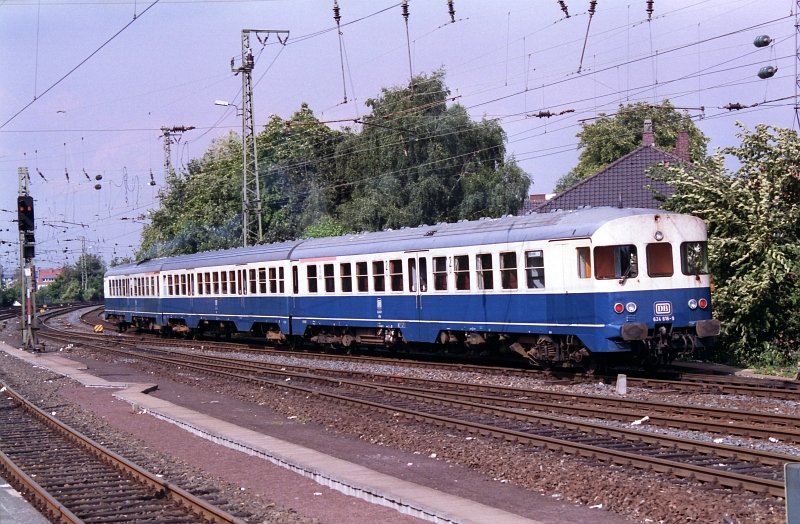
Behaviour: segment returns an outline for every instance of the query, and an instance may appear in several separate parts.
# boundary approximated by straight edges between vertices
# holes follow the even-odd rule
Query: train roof
[[[106,272],[108,276],[213,266],[243,264],[291,259],[291,260],[388,252],[425,250],[464,246],[510,243],[516,242],[590,237],[603,225],[615,219],[638,215],[661,214],[672,214],[662,210],[601,207],[558,212],[445,223],[377,232],[350,234],[337,237],[306,239],[218,251],[201,252],[196,254],[161,258],[113,267]]]

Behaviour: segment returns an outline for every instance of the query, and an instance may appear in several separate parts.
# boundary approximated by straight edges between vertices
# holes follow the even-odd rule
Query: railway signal
[[[18,196],[18,223],[20,231],[34,231],[34,208],[33,197],[25,195],[23,196]]]

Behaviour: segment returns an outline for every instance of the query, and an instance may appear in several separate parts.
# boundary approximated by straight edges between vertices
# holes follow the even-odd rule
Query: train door
[[[416,253],[409,253],[407,259],[407,288],[413,299],[413,326],[410,326],[404,330],[407,339],[416,341],[423,340],[428,341],[424,334],[425,320],[428,320],[429,313],[426,310],[426,296],[428,292],[429,279],[428,260],[427,252],[420,252]]]

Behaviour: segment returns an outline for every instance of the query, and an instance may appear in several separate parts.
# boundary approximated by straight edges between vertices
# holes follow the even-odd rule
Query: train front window
[[[638,274],[638,266],[637,251],[635,245],[616,245],[614,246],[599,246],[594,249],[595,275],[597,279],[616,279],[635,278]]]
[[[646,251],[648,275],[651,277],[667,277],[672,276],[674,272],[672,254],[672,248],[671,244],[664,242],[658,243],[651,243],[646,246]]]
[[[698,242],[685,242],[681,244],[681,263],[682,273],[686,275],[693,275],[708,274],[708,255],[707,242],[702,241]]]

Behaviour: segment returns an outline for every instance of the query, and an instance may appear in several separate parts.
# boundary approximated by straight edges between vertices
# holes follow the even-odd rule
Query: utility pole
[[[271,30],[243,29],[241,34],[242,50],[241,61],[239,67],[235,67],[235,60],[231,58],[231,69],[236,74],[242,73],[242,121],[243,169],[242,194],[243,246],[260,244],[263,240],[261,213],[260,185],[258,173],[253,102],[252,73],[254,66],[254,58],[250,48],[250,34],[253,33],[261,41],[259,34],[267,35],[275,33],[280,43],[284,44],[289,35],[289,30]],[[280,35],[286,35],[282,41]]]
[[[170,128],[164,126],[161,129],[164,140],[164,173],[165,179],[174,174],[174,168],[171,159],[171,143],[179,143],[182,133],[195,129],[195,126],[174,126]],[[173,136],[178,137],[173,139]]]
[[[23,350],[34,351],[38,348],[36,317],[36,304],[35,300],[36,282],[36,276],[34,259],[35,255],[35,232],[33,199],[29,194],[29,173],[25,166],[18,168],[19,187],[17,201],[20,253],[21,307],[21,325]]]

